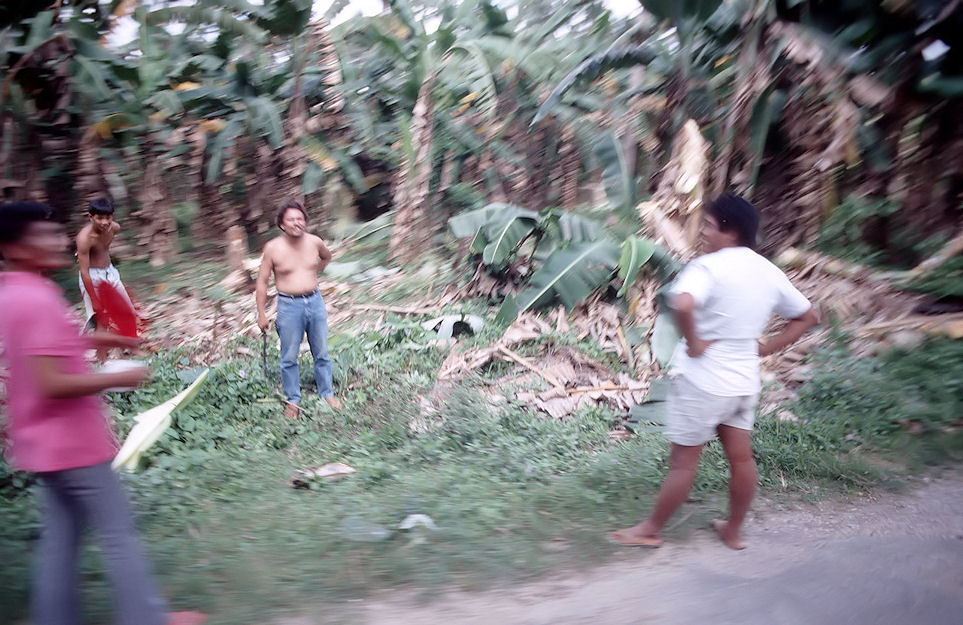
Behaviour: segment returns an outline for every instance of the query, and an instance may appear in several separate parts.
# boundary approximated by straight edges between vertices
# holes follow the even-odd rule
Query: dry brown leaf
[[[570,330],[570,326],[568,322],[568,315],[563,306],[559,306],[556,310],[556,325],[555,329],[557,333],[562,334],[568,333]]]

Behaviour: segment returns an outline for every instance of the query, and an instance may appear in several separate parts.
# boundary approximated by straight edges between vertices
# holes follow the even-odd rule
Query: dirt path
[[[323,623],[363,623],[367,625],[573,625],[578,624],[621,625],[637,624],[684,625],[699,623],[753,625],[904,625],[910,623],[930,625],[956,625],[963,622],[963,472],[957,470],[900,494],[882,492],[858,501],[801,505],[779,511],[763,503],[747,528],[748,549],[740,553],[726,549],[707,531],[698,531],[684,543],[668,544],[657,550],[631,550],[620,560],[597,568],[564,575],[508,591],[501,590],[478,593],[452,593],[426,605],[417,605],[410,594],[399,594],[363,604],[334,616],[330,609],[276,621],[271,625],[311,625]]]

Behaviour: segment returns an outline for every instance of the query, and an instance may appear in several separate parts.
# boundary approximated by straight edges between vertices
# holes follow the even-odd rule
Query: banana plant
[[[467,102],[489,120],[494,116],[497,95],[492,52],[497,49],[494,39],[506,35],[504,27],[508,20],[505,13],[486,0],[472,0],[458,4],[441,3],[436,14],[416,15],[406,0],[390,0],[393,15],[403,28],[401,38],[371,24],[376,38],[385,49],[404,59],[411,68],[406,86],[407,94],[415,94],[407,127],[401,133],[409,138],[398,171],[395,200],[396,221],[389,247],[390,257],[406,262],[421,252],[428,233],[427,214],[430,198],[431,171],[436,152],[436,119],[439,107],[459,104],[447,99],[451,94],[462,93],[460,101]],[[440,24],[433,30],[426,27],[425,19],[440,19]]]
[[[495,319],[501,323],[509,323],[522,312],[558,301],[569,309],[598,289],[608,284],[616,273],[622,281],[621,297],[636,279],[644,266],[653,266],[664,283],[670,281],[682,266],[663,248],[645,237],[631,236],[620,245],[606,233],[600,223],[568,211],[548,210],[537,213],[512,204],[492,203],[480,209],[464,213],[449,220],[449,227],[456,238],[473,237],[470,250],[479,256],[481,264],[493,275],[503,275],[510,264],[516,261],[526,241],[533,241],[529,259],[535,267],[519,295],[506,297]]]
[[[430,230],[409,225],[424,222],[429,205],[442,210],[477,204],[479,199],[532,202],[528,195],[518,197],[521,188],[547,199],[551,165],[559,145],[549,132],[537,138],[525,137],[527,123],[537,104],[538,93],[545,77],[571,68],[573,45],[604,40],[611,30],[599,5],[572,0],[551,5],[558,10],[543,21],[527,12],[529,5],[543,14],[549,9],[530,2],[512,18],[489,0],[447,1],[414,7],[405,0],[391,0],[390,13],[348,22],[335,31],[346,52],[345,88],[352,96],[347,109],[370,150],[381,150],[396,167],[395,181],[397,218],[392,249],[418,253],[417,238]],[[385,135],[402,138],[399,149],[384,150]],[[385,123],[385,113],[401,119],[401,129]],[[544,149],[530,149],[533,142],[545,143]],[[556,34],[567,27],[567,37]]]
[[[683,2],[664,0],[640,0],[646,11],[658,19],[660,24],[643,44],[614,47],[589,57],[560,81],[540,107],[533,124],[562,109],[567,95],[614,71],[629,68],[645,68],[645,83],[632,90],[623,91],[617,99],[629,99],[644,96],[665,97],[662,112],[647,122],[661,142],[659,153],[652,160],[662,164],[671,152],[671,142],[686,118],[695,118],[709,140],[724,153],[718,175],[716,193],[728,183],[728,162],[740,123],[752,116],[747,129],[752,135],[746,145],[750,153],[748,189],[755,183],[770,126],[779,116],[786,95],[774,87],[773,79],[744,92],[737,89],[748,80],[748,67],[762,60],[768,61],[770,70],[777,63],[778,54],[763,60],[756,52],[762,29],[772,18],[765,1],[723,3],[719,0],[687,0]],[[631,191],[638,188],[634,170],[606,164],[604,177],[613,205],[620,206],[633,199]],[[611,140],[599,141],[596,147],[597,156],[608,163],[617,163],[616,157],[623,154]],[[743,12],[752,16],[749,33],[739,29]],[[741,62],[731,63],[738,56]]]
[[[554,249],[528,281],[527,288],[516,296],[507,296],[496,316],[496,322],[507,324],[514,320],[520,313],[532,308],[546,305],[558,298],[566,308],[570,309],[598,288],[609,281],[618,264],[620,248],[613,242],[606,239],[593,242],[579,243],[567,247]]]

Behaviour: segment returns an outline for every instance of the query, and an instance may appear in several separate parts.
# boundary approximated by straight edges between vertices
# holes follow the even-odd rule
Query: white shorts
[[[94,286],[102,282],[108,282],[113,286],[126,298],[133,309],[133,305],[128,296],[127,291],[120,279],[119,273],[113,265],[109,264],[106,268],[89,268],[89,273],[91,281]],[[78,278],[81,295],[82,295],[86,313],[85,319],[88,323],[94,315],[91,299],[87,292],[82,278]]]
[[[671,442],[682,446],[695,446],[703,444],[715,437],[717,425],[725,425],[745,430],[752,430],[755,418],[755,410],[758,403],[759,394],[730,397],[716,395],[700,390],[682,375],[673,380],[667,403],[667,417],[666,432]]]

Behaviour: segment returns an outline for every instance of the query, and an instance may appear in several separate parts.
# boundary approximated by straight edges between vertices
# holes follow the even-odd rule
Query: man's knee
[[[691,446],[684,446],[673,443],[670,458],[670,469],[673,471],[690,471],[695,472],[699,462],[703,445]]]
[[[281,335],[280,356],[282,362],[297,362],[298,357],[300,350],[302,337],[298,337],[297,340],[286,339],[279,330],[279,335]]]
[[[282,367],[298,366],[298,352],[288,353],[282,351],[280,361]]]

